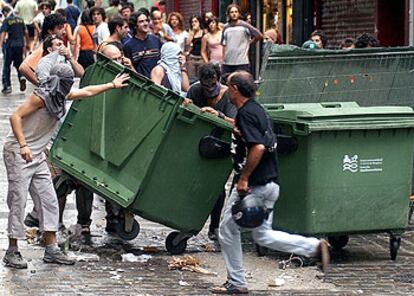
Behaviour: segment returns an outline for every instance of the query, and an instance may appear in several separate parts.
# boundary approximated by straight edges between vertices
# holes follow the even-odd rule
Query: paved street
[[[187,254],[199,259],[202,267],[213,274],[209,275],[187,271],[168,270],[168,262],[173,258],[165,251],[164,240],[171,229],[138,218],[141,225],[141,232],[135,240],[128,242],[123,242],[116,237],[107,235],[104,229],[104,202],[100,199],[95,197],[92,230],[92,235],[75,244],[73,252],[77,255],[97,254],[100,260],[89,262],[79,262],[74,266],[47,265],[42,262],[43,248],[38,245],[30,245],[26,242],[21,242],[21,249],[24,256],[30,260],[28,270],[13,270],[0,265],[0,295],[198,295],[210,295],[208,288],[215,284],[221,284],[225,279],[224,263],[220,254],[207,238],[207,232],[205,228],[200,235],[190,240]],[[244,236],[245,246],[245,263],[252,295],[413,295],[414,283],[414,227],[412,223],[403,237],[397,261],[393,262],[389,258],[389,238],[388,234],[362,235],[352,236],[348,245],[341,253],[332,253],[332,267],[330,273],[325,279],[315,266],[278,268],[280,261],[289,257],[273,252],[264,257],[258,257],[247,236]],[[8,116],[25,97],[18,90],[15,74],[13,80],[13,94],[6,96],[0,96],[0,137],[4,139],[9,130]],[[7,213],[6,196],[7,184],[4,166],[1,158],[0,171],[0,248],[2,257],[7,247],[6,227],[7,223]],[[76,223],[76,210],[72,194],[68,200],[64,221],[67,228]],[[141,262],[122,262],[121,255],[132,252]],[[32,203],[29,197],[27,211],[31,209]],[[30,86],[26,94],[30,93]]]

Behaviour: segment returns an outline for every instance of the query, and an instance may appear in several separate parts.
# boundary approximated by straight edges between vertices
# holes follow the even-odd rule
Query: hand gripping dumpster
[[[328,236],[329,241],[334,248],[339,249],[347,245],[349,234],[386,232],[390,233],[390,256],[395,261],[400,243],[400,236],[407,226],[411,185],[414,144],[414,111],[409,107],[360,107],[355,103],[333,103],[319,104],[269,104],[265,105],[275,125],[275,131],[282,140],[278,145],[280,170],[280,197],[274,209],[273,227],[290,232],[311,235]]]
[[[106,81],[123,71],[128,71],[131,77],[128,88],[111,90],[94,99],[74,102],[51,150],[50,159],[65,172],[78,180],[96,193],[140,216],[178,230],[167,237],[166,246],[171,253],[181,253],[185,251],[188,238],[201,230],[226,182],[232,168],[230,157],[231,125],[216,117],[202,112],[196,107],[192,105],[185,107],[181,104],[183,99],[177,94],[164,88],[110,60],[100,55],[98,61],[88,69],[81,82],[82,85],[96,84],[100,81]],[[138,228],[136,220],[134,229]]]

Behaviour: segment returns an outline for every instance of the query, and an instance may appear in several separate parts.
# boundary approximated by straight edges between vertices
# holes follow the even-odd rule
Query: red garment
[[[155,1],[153,4],[153,7],[156,7],[163,15],[165,12],[165,8],[164,8],[159,4],[160,0],[157,0],[159,1]]]

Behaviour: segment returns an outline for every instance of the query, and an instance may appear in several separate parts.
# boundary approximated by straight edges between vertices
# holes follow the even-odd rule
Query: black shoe
[[[20,87],[20,91],[25,91],[26,89],[26,79],[22,77],[19,79]]]
[[[39,220],[35,218],[29,213],[30,214],[27,214],[25,218],[24,223],[27,227],[37,227],[38,229],[39,225]]]
[[[10,87],[6,87],[2,89],[2,93],[5,94],[10,94],[12,92],[12,88],[9,86]]]
[[[105,229],[106,232],[111,233],[116,233],[116,223],[111,223],[107,222]]]

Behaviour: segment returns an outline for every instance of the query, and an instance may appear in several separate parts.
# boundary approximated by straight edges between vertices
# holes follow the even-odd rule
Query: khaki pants
[[[30,163],[23,160],[20,154],[8,150],[4,150],[3,155],[7,173],[8,185],[7,203],[9,208],[8,225],[8,237],[16,239],[24,239],[25,237],[23,220],[24,221],[25,210],[28,192],[30,194],[39,213],[40,231],[58,231],[58,221],[59,211],[57,197],[53,185],[50,172],[46,160],[45,154],[35,155]]]

